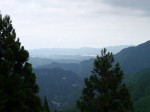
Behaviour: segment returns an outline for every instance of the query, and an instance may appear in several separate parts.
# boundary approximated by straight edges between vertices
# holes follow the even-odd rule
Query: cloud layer
[[[150,1],[148,0],[103,0],[103,2],[114,6],[116,7],[129,8],[134,10],[138,10],[146,14],[144,15],[146,16],[150,16]]]
[[[144,15],[148,15],[149,11],[148,5],[150,1],[144,0],[144,2],[132,0],[133,1],[125,0],[127,1],[119,0],[0,0],[0,5],[2,14],[9,14],[13,20],[13,24],[16,30],[17,34],[21,41],[24,46],[28,49],[38,48],[53,47],[69,47],[73,48],[80,47],[100,47],[116,45],[127,44],[138,44],[145,41],[149,39],[150,35],[148,30],[150,27],[150,20],[149,16],[142,16]]]

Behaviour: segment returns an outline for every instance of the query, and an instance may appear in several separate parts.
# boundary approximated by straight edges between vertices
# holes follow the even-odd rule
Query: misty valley
[[[71,49],[58,49],[58,53],[55,48],[55,54],[52,49],[42,50],[31,50],[30,52],[31,56],[29,62],[32,63],[33,67],[35,73],[37,78],[37,82],[40,88],[39,95],[42,99],[46,96],[49,104],[49,107],[53,110],[59,110],[63,112],[78,112],[78,109],[76,107],[76,101],[80,98],[82,91],[83,86],[84,88],[84,80],[85,78],[90,76],[93,68],[94,59],[95,59],[97,54],[100,53],[100,49],[96,49],[96,51],[92,50],[90,49],[92,48],[87,48],[86,47],[87,55],[85,51],[84,56],[82,54],[82,50],[80,49],[75,49],[77,50]],[[126,83],[131,95],[133,102],[134,102],[135,112],[149,112],[150,110],[149,106],[150,102],[149,103],[150,88],[149,90],[150,84],[149,85],[150,79],[150,41],[149,41],[136,46],[128,46],[120,47],[122,46],[111,47],[111,52],[114,52],[115,61],[120,63],[121,66],[125,74],[123,79],[125,83]],[[112,50],[114,49],[115,51]]]

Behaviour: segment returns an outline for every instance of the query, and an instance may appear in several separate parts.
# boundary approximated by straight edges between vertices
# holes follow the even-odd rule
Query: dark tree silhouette
[[[95,58],[94,67],[92,73],[92,75],[88,78],[85,79],[85,86],[83,90],[82,96],[77,102],[77,106],[80,110],[82,112],[132,112],[133,110],[133,108],[129,93],[128,94],[128,89],[127,89],[125,84],[123,83],[122,82],[123,76],[124,74],[119,65],[119,63],[118,62],[115,66],[114,63],[114,58],[112,53],[108,52],[107,53],[105,48],[101,52],[101,56],[97,56],[96,60]]]
[[[47,100],[45,96],[44,101],[44,106],[45,112],[50,112],[49,106]]]
[[[41,112],[41,102],[38,96],[36,95],[39,89],[37,84],[36,83],[36,79],[35,75],[32,71],[32,67],[30,63],[27,62],[29,57],[29,53],[24,48],[21,44],[19,40],[16,36],[15,30],[12,25],[12,21],[11,21],[9,16],[7,15],[3,17],[2,18],[2,14],[0,14],[0,112]]]

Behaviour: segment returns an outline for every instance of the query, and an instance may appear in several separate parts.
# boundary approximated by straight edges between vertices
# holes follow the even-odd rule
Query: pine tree
[[[9,16],[7,15],[3,17],[2,18],[2,14],[0,14],[0,100],[3,99],[0,103],[1,107],[0,105],[1,112],[40,112],[42,107],[41,102],[38,96],[36,95],[39,89],[38,90],[38,86],[36,83],[36,79],[35,75],[32,71],[32,67],[30,63],[27,62],[29,57],[29,53],[24,48],[21,44],[19,40],[16,36],[15,30],[12,25],[12,21],[11,21]]]
[[[46,97],[44,99],[44,106],[45,112],[50,112],[50,111]]]
[[[6,96],[3,92],[4,91],[0,90],[0,96],[1,94],[0,99],[0,112],[2,112],[2,111],[5,107],[5,102],[7,101],[7,97]]]
[[[77,106],[80,110],[82,112],[133,112],[133,108],[129,93],[127,87],[126,89],[126,85],[122,82],[123,76],[124,74],[119,65],[119,63],[115,64],[112,62],[114,62],[114,58],[112,53],[106,51],[106,49],[103,49],[101,52],[101,56],[97,56],[97,57],[94,62],[94,67],[92,73],[92,75],[88,78],[85,79],[85,86],[83,90],[82,96],[77,102]]]

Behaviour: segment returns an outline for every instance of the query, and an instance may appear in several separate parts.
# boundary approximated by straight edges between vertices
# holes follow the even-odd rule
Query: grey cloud
[[[150,0],[102,0],[104,3],[109,4],[113,6],[116,6],[124,8],[129,8],[143,11],[143,13],[144,11],[146,15],[150,16]]]

